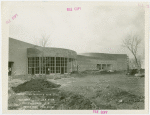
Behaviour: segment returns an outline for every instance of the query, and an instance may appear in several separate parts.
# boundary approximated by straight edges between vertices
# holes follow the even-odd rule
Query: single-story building
[[[54,74],[61,73],[59,74],[69,73],[73,71],[95,70],[127,70],[127,55],[125,54],[115,54],[95,53],[86,53],[78,55],[75,51],[67,49],[62,48],[46,47],[42,47],[35,45],[11,38],[9,38],[9,54],[8,67],[8,71],[9,75],[18,75],[37,74]]]

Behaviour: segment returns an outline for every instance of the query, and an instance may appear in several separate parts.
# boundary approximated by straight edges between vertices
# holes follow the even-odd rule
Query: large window
[[[56,73],[60,73],[60,61],[61,63],[60,59],[62,59],[60,57],[56,57]]]
[[[64,70],[66,74],[67,72],[67,59],[66,57],[64,61],[65,63],[64,64],[65,70]]]
[[[100,70],[101,69],[101,65],[99,64],[97,64],[97,69]]]
[[[57,58],[53,57],[29,57],[28,60],[28,74],[43,74],[41,73],[45,74],[56,73],[60,73],[64,74],[62,73],[67,73],[67,58],[61,57],[55,57]],[[56,61],[56,65],[55,63]],[[71,62],[71,59],[70,60]]]
[[[39,72],[39,57],[30,57],[32,58],[28,58],[28,74],[38,74]]]
[[[31,62],[32,58],[28,58],[28,74],[31,74],[32,72],[32,60]]]
[[[39,72],[39,57],[36,57],[35,60],[35,74],[38,74]]]
[[[54,57],[50,57],[50,67],[49,65],[50,69],[50,73],[55,73],[55,58]]]

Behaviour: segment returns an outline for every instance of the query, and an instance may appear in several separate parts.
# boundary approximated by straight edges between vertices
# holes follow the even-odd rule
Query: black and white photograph
[[[148,60],[146,61],[145,55],[147,52],[145,47],[148,41],[146,31],[146,11],[149,10],[150,5],[145,2],[119,3],[115,4],[115,2],[89,2],[85,1],[79,2],[64,2],[40,1],[36,2],[22,1],[18,2],[8,2],[9,4],[2,3],[2,12],[6,5],[9,5],[7,19],[4,15],[3,17],[8,20],[3,20],[3,25],[8,27],[8,35],[7,39],[8,49],[3,53],[7,53],[8,61],[4,64],[8,63],[6,75],[8,87],[6,91],[7,95],[7,110],[58,110],[90,110],[90,114],[109,114],[111,110],[119,111],[120,110],[146,110],[148,107],[148,102],[145,97],[149,98],[145,83],[148,82],[148,77],[146,64]]]

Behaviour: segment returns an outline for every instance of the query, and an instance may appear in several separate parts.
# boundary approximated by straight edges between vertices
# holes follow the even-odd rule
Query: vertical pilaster
[[[34,73],[35,75],[36,65],[36,57],[34,57]]]
[[[27,60],[26,63],[27,61],[26,66],[26,74],[28,74],[28,70],[29,66],[28,68],[29,63],[28,65],[29,60],[28,62],[28,58],[27,56]]]
[[[69,62],[69,58],[67,58],[67,74],[69,71],[68,72],[69,65],[68,67]]]
[[[75,71],[78,71],[78,66],[77,68],[78,64],[77,66],[77,59],[76,61],[76,68],[77,70]]]
[[[44,57],[44,62],[45,62],[44,66],[45,70],[45,75],[46,73],[46,57]]]
[[[60,74],[61,72],[61,60],[62,58],[60,56]]]
[[[70,64],[71,62],[71,73],[72,71],[72,57],[71,60]]]
[[[40,57],[40,69],[41,69],[40,73],[42,74],[42,57]]]
[[[40,64],[41,60],[41,57],[39,57],[39,74],[41,74],[41,62]]]
[[[72,71],[74,71],[74,59],[72,59]]]
[[[54,59],[55,67],[55,75],[56,73],[56,55]]]

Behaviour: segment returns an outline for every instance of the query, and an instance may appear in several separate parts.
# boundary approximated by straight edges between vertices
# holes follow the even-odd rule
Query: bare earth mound
[[[40,79],[31,79],[30,81],[24,82],[24,83],[19,85],[16,87],[12,87],[12,90],[17,93],[27,91],[40,91],[46,88],[56,88],[60,87],[60,85],[50,82],[46,80]]]

